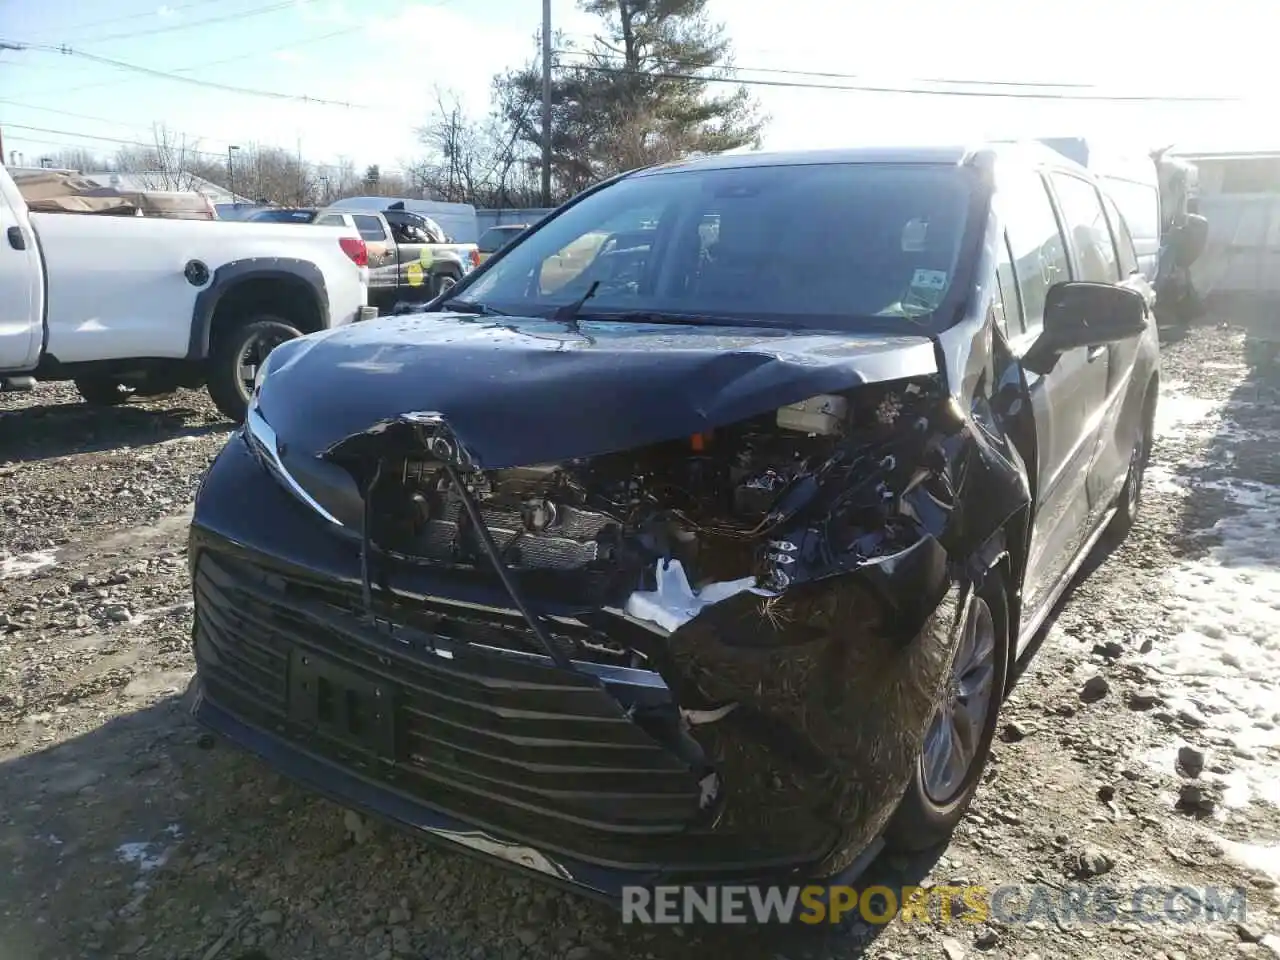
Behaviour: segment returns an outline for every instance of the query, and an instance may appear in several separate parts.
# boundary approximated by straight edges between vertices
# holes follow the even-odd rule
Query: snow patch
[[[1156,492],[1170,494],[1177,494],[1186,493],[1189,489],[1189,485],[1185,477],[1158,465],[1150,465],[1145,472],[1143,480],[1144,488]]]
[[[1280,845],[1265,846],[1241,843],[1220,838],[1215,838],[1216,843],[1221,847],[1225,856],[1242,867],[1265,874],[1280,884]]]
[[[1170,383],[1161,393],[1157,406],[1154,427],[1155,437],[1164,437],[1181,432],[1184,427],[1207,420],[1221,409],[1223,405],[1220,401],[1201,398],[1182,392],[1184,384]]]
[[[1170,710],[1193,714],[1201,724],[1201,737],[1225,760],[1225,807],[1240,807],[1259,800],[1280,807],[1280,778],[1275,775],[1275,762],[1280,759],[1280,487],[1236,479],[1198,484],[1220,490],[1237,511],[1203,532],[1218,541],[1203,559],[1180,564],[1166,574],[1166,622],[1178,631],[1173,637],[1157,643],[1143,658],[1152,675],[1161,677]],[[1209,417],[1214,402],[1184,396],[1174,404],[1170,422]],[[1167,772],[1173,770],[1164,750],[1147,758]],[[1156,485],[1178,486],[1171,473],[1155,472]]]
[[[37,551],[30,553],[0,556],[0,580],[22,577],[56,564],[57,556],[55,551]]]
[[[120,845],[116,850],[118,858],[121,862],[136,864],[142,873],[148,873],[163,866],[168,860],[171,854],[171,849],[166,847],[162,848],[157,844],[150,842],[128,842]]]

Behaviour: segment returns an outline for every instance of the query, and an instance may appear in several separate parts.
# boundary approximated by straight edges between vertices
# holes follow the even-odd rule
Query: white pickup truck
[[[87,403],[116,404],[133,395],[149,396],[205,385],[219,410],[234,421],[243,419],[258,364],[275,345],[296,336],[376,316],[376,309],[368,306],[368,250],[364,240],[347,228],[213,222],[59,213],[31,213],[9,174],[0,166],[0,389],[29,389],[36,380],[73,380]]]

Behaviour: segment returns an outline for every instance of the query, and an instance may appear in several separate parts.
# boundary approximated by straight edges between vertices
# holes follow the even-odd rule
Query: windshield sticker
[[[929,292],[940,292],[945,290],[947,286],[948,276],[947,272],[943,271],[923,269],[916,269],[911,282],[911,287],[914,291],[922,293]]]
[[[926,248],[926,243],[929,224],[927,220],[917,218],[907,222],[903,229],[901,239],[901,248],[903,252],[923,252]]]

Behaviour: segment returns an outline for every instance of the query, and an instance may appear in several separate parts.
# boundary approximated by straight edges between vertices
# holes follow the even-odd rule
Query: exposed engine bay
[[[921,378],[865,386],[844,394],[822,395],[713,431],[633,449],[550,465],[457,472],[504,566],[530,584],[553,584],[597,605],[627,606],[628,613],[671,630],[692,617],[702,606],[748,589],[766,595],[903,552],[943,525],[953,502],[945,444],[963,425],[935,378]],[[386,427],[376,463],[349,450],[346,465],[367,490],[367,532],[373,545],[404,560],[492,571],[484,540],[441,456],[440,434],[421,422],[405,421]]]

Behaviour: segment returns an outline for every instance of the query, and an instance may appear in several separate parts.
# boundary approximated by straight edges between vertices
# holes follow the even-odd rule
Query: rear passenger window
[[[1135,248],[1128,224],[1110,197],[1104,193],[1103,204],[1115,243],[1121,276],[1125,278],[1140,271],[1139,265]]]
[[[1159,236],[1160,202],[1157,186],[1126,181],[1113,178],[1100,180],[1106,198],[1114,200],[1115,205],[1122,211],[1131,236],[1148,241],[1157,241]]]
[[[1039,174],[1012,174],[999,184],[998,202],[1006,227],[1014,277],[1021,304],[1025,332],[1039,332],[1043,325],[1044,308],[1048,290],[1055,284],[1069,280],[1070,274],[1066,248],[1045,184]]]
[[[345,226],[342,216],[330,214],[320,217],[317,222],[318,225],[341,226]]]
[[[361,215],[353,215],[353,221],[361,237],[367,241],[384,241],[387,237],[380,218],[375,216]]]
[[[1089,182],[1073,176],[1054,173],[1051,178],[1061,205],[1066,228],[1078,257],[1079,279],[1085,281],[1113,283],[1121,278],[1116,250],[1097,189]]]

